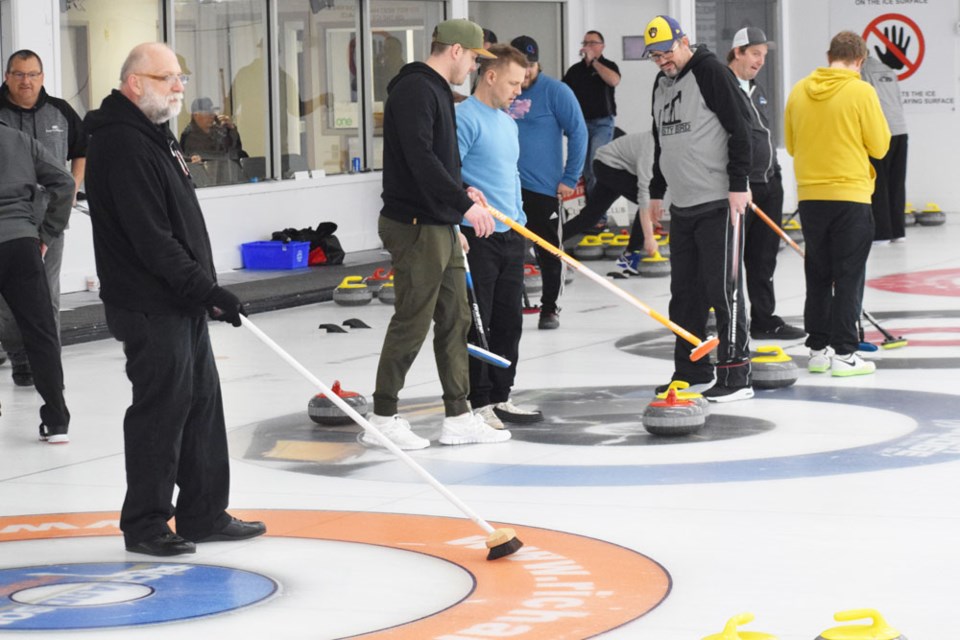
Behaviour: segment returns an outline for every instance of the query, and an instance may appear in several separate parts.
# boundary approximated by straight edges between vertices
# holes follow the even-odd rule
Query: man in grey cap
[[[781,169],[777,161],[775,140],[771,130],[769,114],[769,102],[763,88],[755,79],[763,67],[769,48],[773,46],[763,31],[756,27],[744,27],[736,32],[727,55],[727,61],[747,99],[749,107],[752,160],[749,179],[752,201],[775,221],[781,220],[784,197],[781,178]],[[803,330],[785,323],[775,312],[776,301],[773,280],[781,238],[748,207],[744,217],[744,262],[747,292],[750,300],[750,332],[752,338],[760,340],[790,340],[801,339],[806,335]]]

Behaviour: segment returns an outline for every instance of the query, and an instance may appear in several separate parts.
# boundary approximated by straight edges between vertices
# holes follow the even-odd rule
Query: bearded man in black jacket
[[[162,43],[146,43],[133,48],[122,68],[120,90],[115,90],[85,120],[89,138],[86,184],[92,219],[96,262],[108,327],[115,338],[123,343],[127,374],[133,386],[133,401],[124,419],[127,492],[119,520],[128,551],[162,557],[195,552],[195,542],[242,540],[265,533],[265,524],[234,519],[226,511],[229,494],[229,462],[219,378],[210,343],[205,315],[240,327],[241,302],[234,294],[218,285],[204,219],[181,149],[165,123],[177,116],[182,106],[185,77],[173,51]],[[177,533],[172,532],[167,522],[175,513]],[[179,489],[175,510],[171,503],[175,484]]]

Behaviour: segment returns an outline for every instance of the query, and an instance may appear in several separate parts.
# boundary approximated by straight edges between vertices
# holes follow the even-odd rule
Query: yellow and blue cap
[[[663,52],[670,51],[673,47],[675,42],[681,39],[685,35],[677,21],[669,16],[659,15],[649,22],[644,31],[644,35],[645,49],[643,54],[645,58],[650,52],[655,51]]]

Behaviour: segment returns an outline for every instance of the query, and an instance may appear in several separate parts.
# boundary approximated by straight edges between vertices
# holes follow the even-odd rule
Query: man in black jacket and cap
[[[196,542],[241,540],[264,534],[264,523],[240,521],[226,513],[229,494],[229,462],[219,378],[209,338],[206,316],[240,327],[241,300],[218,285],[204,219],[182,152],[166,123],[177,116],[182,106],[185,77],[173,51],[163,43],[145,43],[132,49],[121,71],[121,87],[104,99],[99,110],[90,113],[84,122],[90,135],[86,181],[93,226],[95,255],[108,327],[114,337],[123,343],[127,374],[133,386],[133,401],[124,419],[127,492],[119,520],[128,551],[158,556],[194,553]],[[179,489],[175,510],[171,502],[175,484]],[[176,534],[167,523],[176,514]]]
[[[381,239],[392,258],[396,296],[395,311],[385,336],[377,373],[372,424],[401,449],[422,449],[431,443],[411,430],[409,423],[398,414],[398,396],[407,374],[433,323],[434,327],[434,349],[443,395],[445,417],[439,441],[443,444],[493,443],[510,439],[510,432],[489,427],[468,405],[469,375],[466,344],[471,318],[468,307],[463,253],[465,242],[459,232],[460,221],[468,220],[479,238],[491,235],[495,227],[482,193],[473,187],[463,189],[453,97],[450,84],[462,84],[475,67],[477,56],[494,57],[483,48],[483,32],[480,26],[463,19],[443,21],[436,27],[428,61],[406,64],[389,84],[384,116],[383,201],[378,230]],[[379,441],[370,434],[365,434],[362,441],[375,446]]]

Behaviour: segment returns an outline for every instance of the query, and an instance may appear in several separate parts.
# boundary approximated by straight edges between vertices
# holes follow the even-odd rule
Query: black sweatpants
[[[591,230],[621,195],[637,205],[638,197],[637,175],[625,170],[612,168],[598,160],[593,160],[593,172],[596,181],[594,187],[588,195],[587,203],[578,215],[563,224],[563,238],[568,239]],[[642,247],[644,239],[638,213],[634,219],[626,252],[632,252]]]
[[[560,247],[560,235],[562,231],[562,211],[557,197],[522,189],[521,192],[524,210],[527,216],[527,228],[554,246]],[[556,311],[562,283],[562,262],[548,251],[535,245],[535,249],[543,284],[541,295],[541,313],[552,313]]]
[[[875,226],[874,240],[888,240],[905,237],[905,220],[904,215],[906,199],[905,186],[907,163],[907,154],[908,138],[907,134],[891,136],[889,149],[884,158],[879,160],[871,158],[876,174],[875,188],[872,200],[872,210]]]
[[[784,323],[781,319],[775,315],[776,300],[774,286],[774,274],[776,267],[780,241],[779,235],[754,213],[752,207],[748,207],[744,219],[744,234],[745,238],[743,260],[746,273],[746,285],[750,303],[750,327],[765,331],[774,329]],[[776,223],[781,224],[784,197],[780,175],[776,174],[768,183],[750,183],[753,202]]]
[[[717,384],[737,389],[750,384],[749,342],[742,289],[743,269],[738,267],[736,282],[731,277],[732,260],[742,255],[743,234],[740,234],[740,247],[734,252],[733,231],[727,207],[690,215],[671,209],[671,298],[669,306],[670,319],[699,338],[704,339],[710,307],[714,308],[720,342],[716,351],[717,365]],[[685,380],[693,385],[713,380],[714,368],[707,357],[691,363],[689,357],[694,345],[678,336],[675,344],[673,380]]]
[[[858,320],[861,314],[866,264],[874,235],[873,221],[869,204],[841,201],[808,200],[798,203],[806,253],[804,264],[806,284],[806,298],[804,312],[805,329],[808,334],[805,346],[819,350],[831,345],[839,356],[853,353],[859,347]]]
[[[523,320],[522,313],[522,296],[524,277],[524,261],[525,239],[513,230],[495,233],[486,238],[477,238],[473,228],[465,226],[460,229],[469,242],[470,250],[467,255],[481,320],[488,340],[489,350],[512,362],[509,368],[494,367],[476,358],[470,358],[470,403],[475,408],[507,401],[515,380]],[[473,344],[481,345],[476,333],[477,328],[474,323],[472,330]]]
[[[34,379],[34,385],[44,402],[40,410],[40,421],[49,427],[69,426],[70,416],[63,394],[64,381],[60,343],[38,238],[19,238],[0,244],[0,292],[10,308],[19,327]]]
[[[176,533],[188,539],[202,538],[224,527],[230,521],[226,511],[229,495],[229,461],[219,378],[208,334],[206,318],[143,314],[104,304],[106,319],[111,334],[122,343],[127,362],[126,371],[133,388],[133,398],[124,418],[124,431],[127,490],[121,513],[120,526],[127,544],[135,544],[169,531],[168,520],[176,514]],[[179,487],[175,510],[171,503],[175,486]]]

